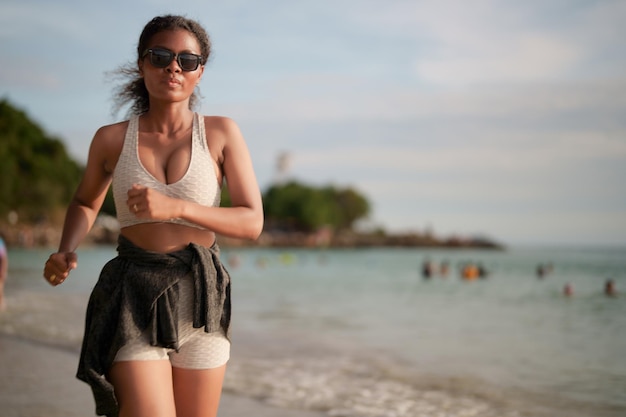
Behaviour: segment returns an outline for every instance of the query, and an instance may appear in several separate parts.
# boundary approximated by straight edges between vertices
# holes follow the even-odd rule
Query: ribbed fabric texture
[[[179,281],[178,337],[179,347],[178,352],[173,349],[150,345],[149,335],[146,331],[137,339],[131,341],[122,347],[117,353],[114,361],[143,360],[170,360],[173,366],[186,369],[210,369],[219,367],[227,363],[230,357],[230,342],[225,336],[222,330],[212,333],[208,333],[201,329],[193,327],[194,286],[192,277],[188,275]]]
[[[144,168],[140,160],[138,150],[138,140],[139,116],[135,116],[130,119],[125,138],[123,148],[113,174],[112,185],[117,217],[121,228],[142,223],[156,222],[155,220],[139,218],[129,210],[126,202],[128,198],[127,192],[136,183],[156,190],[168,196],[195,202],[205,206],[220,206],[221,187],[217,179],[212,158],[207,145],[204,121],[204,117],[194,112],[192,134],[192,147],[191,158],[186,174],[177,182],[170,184],[166,184],[158,180]],[[203,228],[195,224],[179,219],[170,219],[165,222],[182,224],[198,228]]]

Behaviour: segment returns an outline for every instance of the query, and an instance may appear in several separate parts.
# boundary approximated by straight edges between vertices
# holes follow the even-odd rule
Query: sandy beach
[[[78,417],[95,416],[93,400],[88,386],[74,377],[79,353],[0,334],[0,408],[2,417]],[[324,414],[310,412],[275,408],[264,404],[256,400],[230,394],[225,392],[222,397],[219,414],[220,417],[320,417]]]

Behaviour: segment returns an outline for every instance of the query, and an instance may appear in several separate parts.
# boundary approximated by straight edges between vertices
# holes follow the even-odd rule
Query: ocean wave
[[[453,393],[440,389],[419,387],[404,376],[392,373],[387,369],[349,357],[336,357],[301,359],[288,358],[280,359],[238,358],[230,362],[225,384],[225,390],[240,395],[249,396],[278,407],[321,411],[332,417],[470,417],[474,416],[489,417],[519,417],[524,414],[516,410],[507,410],[501,405],[493,404],[484,399],[472,395]]]
[[[7,308],[0,316],[0,333],[19,338],[62,348],[78,351],[82,341],[87,296],[83,294],[71,294],[48,291],[16,291],[7,296]]]

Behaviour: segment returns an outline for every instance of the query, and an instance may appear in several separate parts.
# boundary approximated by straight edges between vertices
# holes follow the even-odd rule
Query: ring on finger
[[[137,212],[138,211],[138,207],[137,204],[133,204],[133,205],[132,207],[134,212]]]

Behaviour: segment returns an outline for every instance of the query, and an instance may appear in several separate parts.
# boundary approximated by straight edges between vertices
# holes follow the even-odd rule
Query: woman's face
[[[167,66],[160,68],[152,64],[150,52],[139,60],[139,68],[150,96],[150,100],[177,102],[188,100],[193,93],[203,74],[204,66],[200,64],[194,71],[184,71],[179,64],[177,59],[173,59]],[[178,55],[184,53],[189,53],[197,55],[201,54],[200,46],[196,38],[191,32],[184,30],[168,30],[154,34],[147,45],[148,49],[166,50]]]

